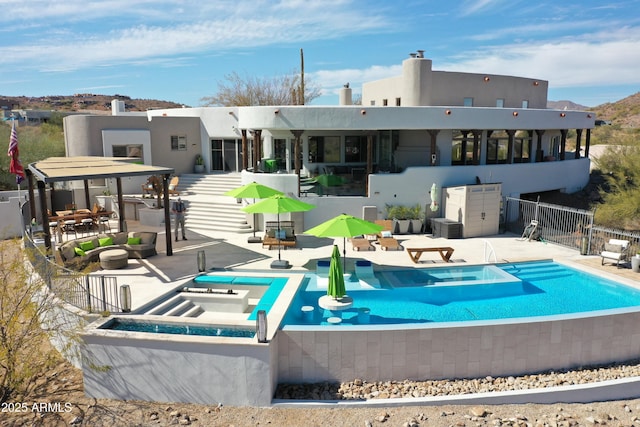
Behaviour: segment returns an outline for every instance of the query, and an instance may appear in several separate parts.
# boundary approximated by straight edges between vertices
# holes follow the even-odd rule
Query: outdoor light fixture
[[[485,82],[489,82],[490,81],[490,77],[489,76],[485,76],[484,79]]]
[[[278,109],[277,108],[274,112],[274,114],[277,114],[275,115],[279,114],[280,110]]]
[[[120,290],[119,295],[121,308],[122,312],[131,312],[131,293],[130,286],[126,284],[120,285]]]
[[[592,118],[592,115],[591,114],[587,114],[587,118]]]
[[[360,111],[361,115],[366,115],[366,109],[365,111],[364,109]]]
[[[566,115],[566,113],[562,112],[561,114],[560,112],[560,117],[563,117],[563,119]]]
[[[516,117],[520,114],[516,111],[515,111],[511,114],[515,117]]]
[[[198,271],[203,273],[206,269],[206,262],[205,251],[201,250],[197,252],[197,263]]]
[[[450,110],[446,110],[445,113],[447,115],[451,115],[452,113],[452,111]]]
[[[539,82],[538,81],[534,81],[533,84],[534,86],[538,86],[539,84]]]
[[[259,343],[267,343],[267,325],[266,310],[260,310],[257,312],[256,325],[256,330],[257,338]]]

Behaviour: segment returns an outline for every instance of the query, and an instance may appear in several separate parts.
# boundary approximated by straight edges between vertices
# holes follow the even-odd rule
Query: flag
[[[26,178],[25,171],[19,160],[18,138],[17,133],[15,126],[15,122],[12,121],[12,126],[8,151],[8,156],[11,157],[10,165],[9,169],[11,173],[16,175],[16,182],[18,185]]]

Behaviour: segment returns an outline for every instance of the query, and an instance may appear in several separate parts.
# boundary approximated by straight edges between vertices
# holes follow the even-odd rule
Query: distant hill
[[[606,103],[590,109],[588,110],[595,112],[598,119],[601,119],[611,121],[613,125],[617,125],[623,128],[640,128],[640,92],[613,103]]]
[[[547,101],[547,108],[553,109],[570,110],[585,110],[589,109],[589,107],[574,103],[574,102],[566,100],[561,100],[559,101]]]
[[[63,95],[32,97],[21,96],[15,97],[4,96],[0,95],[0,107],[10,109],[56,110],[59,111],[85,111],[95,113],[103,112],[107,113],[111,111],[111,101],[115,99],[125,101],[125,111],[146,111],[152,109],[179,108],[184,105],[169,101],[146,99],[133,99],[127,96],[121,95],[108,95],[90,94],[85,94]]]

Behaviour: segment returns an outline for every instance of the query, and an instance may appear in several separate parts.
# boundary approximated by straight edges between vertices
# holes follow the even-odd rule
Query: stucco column
[[[258,163],[260,159],[261,147],[261,131],[262,130],[259,129],[250,131],[253,137],[253,158],[252,165],[254,174],[257,170]]]
[[[432,129],[427,131],[429,133],[430,139],[430,154],[431,158],[429,162],[430,166],[436,166],[438,162],[437,155],[437,136],[440,130],[436,129]]]
[[[37,183],[40,202],[42,222],[43,231],[45,239],[45,246],[47,254],[49,254],[52,248],[51,241],[51,237],[49,223],[49,217],[47,211],[47,206],[45,186],[45,182],[37,180]],[[32,188],[31,184],[29,188]]]
[[[568,133],[567,129],[562,129],[560,130],[561,134],[561,137],[560,152],[559,156],[561,161],[565,160],[566,147],[567,133]]]
[[[580,157],[581,138],[582,136],[582,129],[576,129],[576,144],[575,155],[575,159],[579,159]]]
[[[365,195],[368,195],[369,175],[373,173],[373,154],[372,156],[373,148],[373,136],[376,134],[373,132],[367,132],[367,152],[366,156],[367,164],[366,168],[365,187]]]
[[[163,184],[164,212],[165,219],[166,253],[167,256],[173,256],[172,246],[170,212],[170,206],[169,185],[170,175],[165,173],[162,177]]]
[[[545,131],[546,130],[535,130],[535,131],[537,135],[537,140],[536,151],[535,162],[542,162],[543,160],[542,147],[542,136],[544,135]]]
[[[294,164],[295,172],[298,178],[298,198],[300,195],[300,172],[301,168],[300,159],[300,145],[301,137],[303,133],[303,130],[291,130],[291,132],[294,136]]]
[[[478,130],[472,130],[473,138],[473,146],[472,161],[473,165],[478,165],[479,163],[479,142],[482,131]]]

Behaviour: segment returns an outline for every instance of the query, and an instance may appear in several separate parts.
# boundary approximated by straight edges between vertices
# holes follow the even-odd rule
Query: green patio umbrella
[[[315,208],[315,206],[295,199],[293,199],[281,194],[276,194],[251,205],[248,205],[240,210],[250,213],[264,213],[277,214],[278,228],[277,239],[280,240],[280,225],[279,216],[281,213],[300,212],[307,211]],[[287,268],[288,262],[282,263],[281,256],[281,245],[278,245],[278,263],[272,263],[272,268]]]
[[[283,194],[282,192],[254,181],[250,183],[240,187],[227,191],[223,195],[236,198],[237,199],[253,199],[254,205],[256,199],[263,199],[278,194]],[[249,242],[255,243],[261,241],[261,239],[257,239],[255,233],[256,229],[255,224],[255,215],[254,213],[253,239],[249,239]]]
[[[346,290],[343,272],[340,262],[340,253],[337,245],[334,245],[330,262],[327,291],[327,295],[337,299],[341,298],[346,295]]]
[[[304,233],[320,237],[343,237],[343,254],[344,258],[343,263],[345,271],[346,269],[346,238],[360,235],[371,234],[377,234],[385,227],[347,214],[342,214],[305,231]]]

